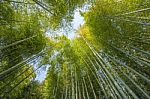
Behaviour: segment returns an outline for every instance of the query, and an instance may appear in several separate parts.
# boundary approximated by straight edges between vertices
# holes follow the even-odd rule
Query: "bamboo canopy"
[[[150,99],[150,1],[146,0],[1,0],[0,3],[0,99]],[[79,13],[84,20],[83,24],[76,29],[73,28],[76,13]],[[40,74],[45,76],[40,78],[41,82],[37,79]],[[72,33],[75,35],[73,39],[69,39]]]

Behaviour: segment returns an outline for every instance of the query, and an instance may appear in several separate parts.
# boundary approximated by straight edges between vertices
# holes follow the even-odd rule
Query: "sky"
[[[85,24],[84,23],[84,19],[80,14],[78,10],[77,10],[74,15],[74,18],[72,24],[74,30],[70,33],[69,33],[68,37],[69,39],[73,39],[75,36],[75,32],[80,26],[81,25]]]
[[[72,31],[68,34],[68,38],[71,39],[75,38],[75,32],[80,26],[81,25],[85,24],[84,23],[84,18],[80,15],[79,10],[76,10],[74,14],[74,18],[71,24],[72,24],[73,30],[74,31]],[[38,76],[34,79],[37,80],[40,82],[44,81],[45,77],[46,77],[47,71],[49,67],[50,66],[45,66],[43,70],[43,68],[39,70],[40,71],[36,73],[37,75]]]

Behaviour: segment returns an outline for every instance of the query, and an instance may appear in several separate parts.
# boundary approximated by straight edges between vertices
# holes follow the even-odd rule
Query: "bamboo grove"
[[[0,0],[0,99],[150,99],[150,0]],[[75,31],[76,37],[73,39],[69,39],[67,35],[63,33],[65,35],[57,35],[60,29],[66,30],[68,35],[67,29],[72,29],[71,23],[74,18],[74,13],[76,9],[82,9],[89,4],[90,8],[86,9],[86,11],[80,11],[80,15],[84,17],[85,23]],[[45,80],[41,83],[35,80],[38,72],[47,67],[48,65],[48,69]]]

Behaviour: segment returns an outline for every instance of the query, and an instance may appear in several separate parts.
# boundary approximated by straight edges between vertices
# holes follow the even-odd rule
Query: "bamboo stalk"
[[[124,81],[119,77],[117,73],[118,78],[117,76],[117,79],[119,79],[128,91],[135,99],[139,99],[136,95],[128,86],[129,85],[126,85]],[[123,72],[121,68],[119,66],[118,67],[116,63],[115,65],[118,69],[119,67],[119,70]],[[114,63],[114,62],[110,57],[109,60],[110,58],[113,63]],[[114,71],[114,70],[115,69],[111,70]],[[105,55],[106,55],[106,54],[105,53]],[[112,65],[112,67],[113,67],[113,66]]]
[[[72,66],[71,68],[71,86],[72,90],[71,88],[72,92],[72,98],[70,99],[75,99],[75,95],[73,94],[75,94],[74,89],[74,85],[73,81],[74,83],[73,79],[73,75]]]
[[[43,66],[40,66],[34,70],[30,73],[24,78],[20,81],[13,87],[6,92],[8,94],[13,90],[25,80],[29,77],[35,72]],[[5,93],[4,98],[6,95]]]
[[[80,86],[78,85],[79,97],[79,99],[82,99],[81,93]]]
[[[121,87],[119,87],[118,83],[116,81],[112,75],[111,75],[107,69],[103,67],[106,72],[108,75],[108,76],[112,81],[113,83],[114,81],[114,84],[119,92],[122,96],[124,99],[128,98],[126,96],[121,89]],[[100,56],[98,55],[100,54],[97,54],[100,59],[104,62],[103,58]],[[100,62],[102,65],[103,66],[105,65],[100,61]]]
[[[125,54],[127,57],[135,61],[137,64],[140,65],[138,62],[140,62],[150,67],[150,64],[148,63],[143,61],[143,60],[138,59],[136,56],[131,55],[121,49],[118,48],[112,45],[109,45],[112,46],[113,48],[123,53],[123,54]],[[137,60],[136,62],[135,60]],[[129,57],[128,56],[129,56]],[[137,62],[138,61],[138,62]]]
[[[96,56],[96,57],[101,63],[101,59],[100,61],[96,54],[92,49],[90,45],[89,47],[89,45],[83,36],[82,37],[87,45],[90,49],[92,53]],[[119,98],[121,99],[121,97],[119,93],[118,95],[118,91],[115,89],[116,92]],[[100,67],[102,66],[100,65],[99,65]],[[103,73],[105,73],[104,71]],[[104,69],[104,68],[103,67],[103,69]],[[107,75],[107,74],[106,73],[106,75]],[[115,84],[115,86],[116,86],[116,85]],[[120,90],[119,89],[119,91],[120,91]],[[124,94],[124,96],[125,96],[125,95]]]
[[[150,80],[141,74],[136,71],[130,67],[122,63],[118,60],[117,60],[111,56],[110,55],[106,55],[109,57],[117,63],[125,67],[131,71],[136,74],[144,80],[149,83],[150,83]]]
[[[144,53],[142,54],[149,55],[150,57],[150,53],[140,49],[133,46],[128,46],[138,51]]]
[[[117,20],[120,20],[132,23],[134,23],[142,25],[150,26],[150,23],[141,22],[129,20],[130,19],[125,19],[117,18]]]
[[[45,52],[47,49],[45,49],[43,50],[37,54],[30,57],[22,61],[14,66],[13,66],[10,68],[0,73],[0,80],[6,76],[8,74],[16,70],[17,69],[23,67],[19,65],[21,65],[26,62],[32,59],[33,59],[39,55],[43,53],[45,53]],[[54,46],[52,47],[47,48],[50,49],[54,47]],[[20,67],[19,68],[19,66],[20,66]]]
[[[85,95],[85,91],[84,90],[85,86],[83,85],[83,81],[82,83],[82,91],[83,99],[86,99]]]
[[[87,95],[87,99],[90,99],[87,87],[87,85],[86,85],[84,77],[83,76],[83,81],[85,88],[86,93]]]
[[[103,92],[104,92],[104,95],[105,95],[106,99],[108,99],[107,94],[105,89],[104,86],[102,86],[102,84],[101,84],[103,82],[103,84],[105,84],[105,86],[108,86],[106,85],[106,82],[104,82],[104,80],[102,78],[99,78],[99,76],[97,77],[97,75],[96,75],[97,73],[96,74],[92,71],[92,69],[90,68],[89,64],[83,58],[83,60],[90,69],[90,71],[92,72],[93,75],[93,74],[101,89],[102,89]],[[100,82],[100,79],[102,80],[102,82]],[[100,76],[101,77],[101,75]],[[95,71],[96,72],[96,71]],[[98,79],[99,78],[99,79]]]
[[[88,74],[88,79],[90,83],[92,91],[93,91],[94,97],[96,99],[97,99],[96,94],[94,90],[94,88],[90,78]]]
[[[90,70],[94,76],[100,87],[103,91],[106,98],[106,99],[108,99],[105,89],[103,87],[100,83],[99,79],[98,79],[99,78],[99,75],[96,76],[97,73],[96,72],[97,72],[97,70],[94,64],[93,63],[89,58],[86,52],[83,51],[82,49],[82,47],[80,47],[80,50],[84,53],[85,53],[89,60],[90,60],[90,62],[94,68],[95,73],[92,71],[91,66],[89,66],[89,64],[86,62],[86,60],[81,56],[81,58],[85,63],[89,67],[86,67],[87,69],[90,68]],[[100,78],[105,85],[105,83],[102,78]],[[100,75],[100,77],[102,76]],[[96,73],[96,74],[95,73]],[[98,77],[98,78],[97,77]]]
[[[142,9],[138,10],[125,13],[121,14],[115,15],[115,17],[127,15],[137,13],[141,12],[148,11],[150,10],[150,8],[144,8],[146,9]]]
[[[44,6],[43,5],[42,3],[36,0],[33,0],[35,3],[48,12],[52,15],[54,15],[49,9]]]
[[[75,77],[75,96],[76,98],[74,99],[78,99],[78,90],[77,85],[78,87],[77,80],[77,75],[76,66],[75,69],[74,73]]]
[[[44,52],[42,51],[41,52],[34,56],[34,55],[29,58],[28,58],[20,62],[20,63],[19,63],[14,66],[0,73],[0,78],[2,78],[5,77],[6,75],[18,68],[20,68],[23,66],[22,64],[32,59],[34,59],[37,55],[39,55]],[[22,66],[19,65],[22,65]],[[20,66],[20,67],[19,66]]]
[[[32,65],[28,65],[30,66],[22,72],[18,74],[18,75],[14,77],[14,79],[8,82],[2,87],[1,87],[0,91],[3,92],[1,94],[4,92],[6,87],[15,81],[16,81],[17,78],[21,76],[32,67]],[[31,61],[31,63],[32,63],[32,62]]]
[[[130,16],[124,16],[128,18],[132,18],[137,19],[135,18],[145,20],[150,20],[150,18],[148,17],[142,17]]]
[[[99,54],[97,52],[95,53],[91,46],[90,46],[83,36],[82,37],[83,39],[91,50],[94,54],[101,64],[103,66],[101,66],[108,75],[108,76],[112,81],[121,95],[122,95],[122,97],[126,99],[127,97],[126,96],[120,88],[119,86],[113,77],[105,67],[103,63],[102,62],[103,60],[104,63],[104,61],[101,57],[100,55],[99,57]],[[99,58],[101,59],[102,61],[100,61]]]
[[[121,96],[120,95],[113,84],[112,83],[112,82],[107,75],[102,69],[100,69],[105,76],[106,80],[106,84],[107,84],[114,95],[115,98],[117,99],[119,99],[117,98],[121,99]],[[99,63],[96,61],[96,64],[100,67]],[[118,98],[116,97],[117,94]],[[105,80],[105,79],[104,78],[104,80]]]
[[[3,47],[0,47],[0,50],[6,49],[7,48],[21,43],[31,39],[36,37],[38,35],[34,35],[34,36],[28,38],[22,39],[24,40],[20,40],[18,41],[13,43]]]
[[[125,98],[127,97],[124,95],[124,93],[122,92],[122,90],[120,90],[119,86],[117,84],[109,72],[107,71],[107,69],[104,68],[105,66],[103,65],[103,63],[101,62],[101,60],[99,60],[98,55],[93,51],[92,47],[88,44],[88,42],[85,40],[85,38],[82,36],[83,39],[92,52],[99,61],[102,64],[98,66],[101,66],[103,70],[106,72],[107,71],[107,74],[108,74],[109,78],[111,78],[111,79],[115,86],[115,88],[117,88],[117,91],[120,92],[120,94],[118,94],[118,97],[120,97],[120,99],[122,98],[121,97],[120,94]],[[102,66],[101,65],[102,65]],[[104,66],[104,67],[103,66]],[[115,83],[114,82],[115,82]]]
[[[144,89],[141,89],[139,85],[134,82],[130,77],[127,77],[129,76],[124,73],[125,76],[138,88],[147,98],[148,99],[150,99],[150,96],[146,93],[142,90]]]
[[[27,4],[34,4],[36,3],[27,2],[23,2],[10,0],[4,0],[2,1],[12,2],[10,3],[14,3]]]

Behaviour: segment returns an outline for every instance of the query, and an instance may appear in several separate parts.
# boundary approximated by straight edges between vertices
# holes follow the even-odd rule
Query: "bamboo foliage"
[[[150,45],[149,41],[150,35],[150,2],[146,0],[76,0],[2,0],[0,3],[0,79],[0,98],[21,99],[23,98],[30,99],[150,99],[150,72],[149,74],[150,66]],[[91,6],[86,12],[79,11],[82,17],[84,17],[85,23],[75,31],[77,36],[73,39],[69,39],[68,34],[59,35],[60,30],[72,29],[71,25],[74,18],[74,12],[85,6]],[[43,68],[48,68],[45,72],[47,71],[45,79],[40,83],[35,80],[37,72]],[[54,34],[53,31],[58,33]]]

